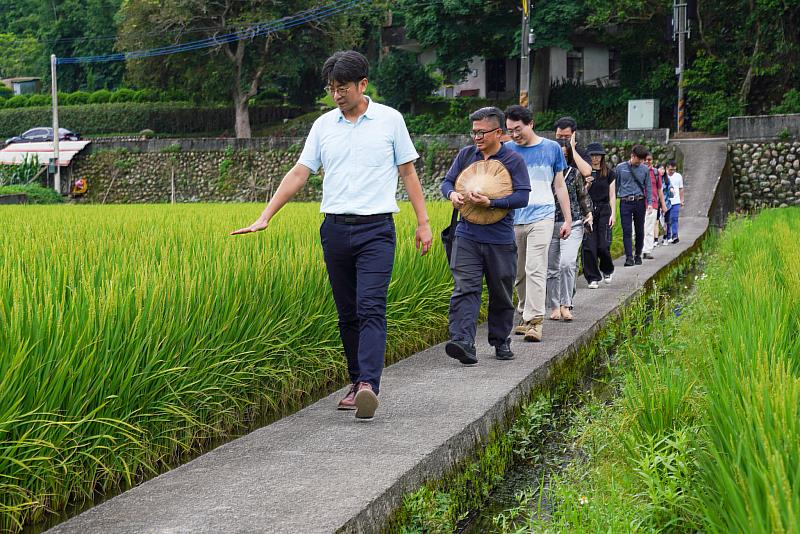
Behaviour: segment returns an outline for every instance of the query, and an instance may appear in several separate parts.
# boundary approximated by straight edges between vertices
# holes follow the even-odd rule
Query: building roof
[[[37,142],[35,143],[14,143],[9,145],[0,151],[0,164],[18,164],[22,163],[26,156],[31,156],[36,157],[41,165],[47,165],[53,156],[53,142]],[[59,166],[66,167],[70,164],[73,158],[92,141],[82,140],[80,141],[59,141]]]
[[[14,77],[10,78],[1,79],[0,82],[7,83],[23,82],[36,81],[40,81],[43,79],[40,77]]]

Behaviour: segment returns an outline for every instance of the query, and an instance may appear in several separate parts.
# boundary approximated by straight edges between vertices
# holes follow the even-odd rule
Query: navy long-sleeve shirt
[[[456,236],[463,237],[480,243],[499,244],[511,244],[515,243],[513,228],[513,209],[527,206],[531,189],[526,165],[523,158],[503,145],[497,153],[488,158],[500,161],[511,175],[513,192],[508,196],[491,200],[490,207],[500,209],[509,209],[508,214],[496,223],[485,225],[475,224],[461,219],[456,229]],[[447,173],[441,187],[441,191],[444,197],[448,199],[450,195],[455,189],[455,182],[461,172],[473,163],[484,159],[483,154],[474,146],[469,146],[460,150]]]

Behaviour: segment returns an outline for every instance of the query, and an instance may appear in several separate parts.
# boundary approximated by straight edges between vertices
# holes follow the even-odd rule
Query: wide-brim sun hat
[[[484,160],[475,162],[461,172],[455,182],[455,188],[457,192],[466,197],[470,191],[486,196],[491,199],[502,198],[509,195],[514,191],[510,174],[503,164],[496,160]],[[461,216],[469,222],[483,225],[496,223],[506,216],[508,210],[478,206],[466,201],[464,205],[460,210]]]
[[[596,155],[606,155],[606,152],[602,144],[594,142],[587,145],[586,151],[589,156]]]

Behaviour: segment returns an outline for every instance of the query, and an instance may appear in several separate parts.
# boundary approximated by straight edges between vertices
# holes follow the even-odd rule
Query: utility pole
[[[55,166],[54,173],[54,187],[55,191],[61,194],[61,177],[59,159],[59,137],[58,110],[57,88],[56,67],[56,58],[55,54],[51,54],[50,58],[51,66],[51,85],[52,103],[53,125],[53,162]]]
[[[523,15],[522,20],[521,38],[520,75],[520,89],[519,104],[525,107],[530,108],[529,92],[530,88],[530,52],[529,35],[530,31],[529,0],[522,0]]]
[[[689,4],[689,0],[673,0],[673,40],[678,39],[678,66],[675,71],[678,76],[678,98],[677,121],[677,132],[685,132],[685,105],[684,82],[685,58],[685,41],[690,35],[691,28],[687,10]]]

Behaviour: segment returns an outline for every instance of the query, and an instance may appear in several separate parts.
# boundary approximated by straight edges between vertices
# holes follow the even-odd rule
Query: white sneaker
[[[604,275],[604,279],[603,279],[606,284],[610,284],[612,282],[613,274],[612,272],[612,274]]]
[[[592,281],[588,283],[588,288],[591,289],[596,289],[600,286],[599,285],[598,281]]]

